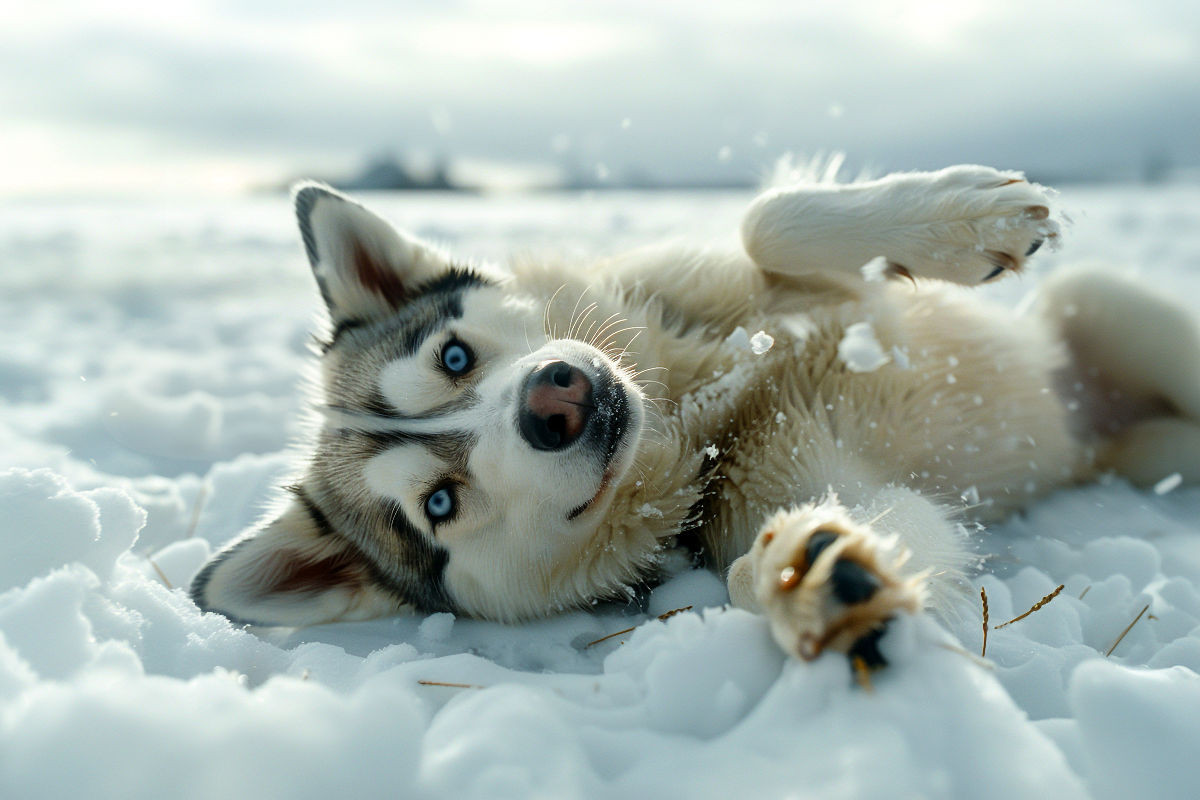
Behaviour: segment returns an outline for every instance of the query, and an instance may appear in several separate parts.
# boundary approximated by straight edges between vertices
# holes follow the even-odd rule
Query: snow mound
[[[956,618],[940,625],[926,617],[897,619],[881,644],[892,664],[861,689],[844,659],[830,654],[808,665],[782,656],[760,617],[727,607],[722,580],[674,555],[675,573],[637,608],[603,605],[513,627],[439,614],[299,630],[246,630],[195,609],[183,589],[208,555],[262,515],[295,463],[285,446],[296,431],[297,385],[310,316],[317,305],[283,198],[219,206],[41,206],[0,214],[0,314],[25,334],[0,340],[0,705],[0,797],[187,798],[312,798],[368,794],[428,798],[763,796],[1057,798],[1187,797],[1200,781],[1200,490],[1165,477],[1156,493],[1111,481],[1058,493],[1022,516],[978,534],[980,551],[993,555],[976,582],[988,593],[991,624],[984,660],[978,593],[964,598]],[[559,221],[563,239],[616,248],[695,224],[698,230],[732,228],[744,196],[591,197],[564,215],[565,198],[540,197],[505,205],[478,198],[378,198],[385,212],[479,257],[493,257]],[[1155,265],[1146,276],[1184,298],[1200,297],[1200,277],[1186,269],[1200,258],[1198,193],[1159,187],[1093,193],[1072,248]],[[866,370],[888,361],[866,323],[848,335],[843,360]],[[754,357],[770,337],[743,331],[728,344]],[[986,291],[1014,305],[1025,286],[1003,283]],[[997,629],[1061,586],[1039,611]],[[1031,264],[1033,280],[1056,261]]]

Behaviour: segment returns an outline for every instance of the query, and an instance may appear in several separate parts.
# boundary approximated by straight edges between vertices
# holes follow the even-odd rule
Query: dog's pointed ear
[[[323,517],[301,498],[292,499],[282,514],[266,526],[240,538],[213,556],[192,581],[190,596],[203,611],[218,612],[238,624],[297,627],[336,621],[366,619],[395,613],[406,607],[403,601],[374,582],[369,561],[352,543],[331,531]]]
[[[366,321],[390,314],[402,306],[418,287],[451,269],[448,257],[436,248],[401,233],[379,216],[329,187],[318,183],[304,182],[293,187],[294,205],[305,251],[334,324],[347,320]]]

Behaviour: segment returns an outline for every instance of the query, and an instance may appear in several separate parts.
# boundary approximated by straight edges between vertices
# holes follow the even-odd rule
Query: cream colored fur
[[[1181,370],[1176,343],[1195,341],[1195,325],[1181,312],[1126,280],[1095,273],[1050,282],[1040,314],[1020,318],[947,283],[976,284],[996,266],[985,254],[1002,247],[1006,263],[1019,268],[1030,245],[1059,231],[1047,217],[1049,196],[1012,174],[964,166],[929,175],[905,175],[861,185],[792,187],[767,193],[752,205],[742,229],[751,262],[704,252],[644,251],[601,266],[589,284],[598,304],[597,316],[623,305],[646,329],[625,358],[632,369],[662,367],[658,394],[670,401],[658,423],[673,453],[712,447],[719,453],[702,533],[709,556],[729,571],[734,604],[768,612],[781,645],[793,651],[801,613],[776,600],[753,548],[767,518],[779,529],[781,508],[796,549],[820,527],[855,526],[881,550],[908,555],[904,568],[885,558],[885,571],[922,576],[915,585],[926,602],[947,610],[975,556],[960,521],[1000,519],[1046,493],[1094,474],[1096,446],[1103,452],[1102,463],[1146,484],[1177,471],[1194,481],[1200,460],[1200,434],[1193,399],[1200,390],[1198,349],[1189,349]],[[1070,367],[1067,343],[1089,342],[1089,353],[1107,377],[1137,392],[1171,397],[1176,416],[1136,422],[1114,439],[1084,431],[1058,390],[1059,374]],[[838,350],[849,326],[866,321],[889,362],[866,373],[849,369]],[[683,507],[673,498],[697,493],[693,484],[667,482],[654,493],[640,483],[630,509],[666,504],[675,517]],[[859,268],[877,257],[902,265],[918,282],[873,282]],[[756,356],[733,331],[763,331],[775,340],[769,352]],[[653,322],[658,319],[679,320],[684,336]],[[641,453],[655,472],[655,439]]]
[[[1087,271],[1049,280],[1031,314],[1021,317],[981,301],[968,287],[1018,270],[1038,243],[1058,235],[1048,193],[1016,174],[969,166],[846,185],[806,183],[767,192],[752,204],[742,227],[744,253],[657,246],[591,265],[521,261],[488,272],[490,284],[464,292],[461,314],[401,356],[370,338],[331,349],[323,360],[327,419],[293,504],[278,519],[217,555],[192,590],[201,604],[252,621],[304,624],[404,609],[405,552],[446,556],[444,602],[458,612],[504,621],[528,618],[622,593],[645,576],[679,534],[695,533],[711,566],[727,574],[733,603],[764,612],[782,648],[808,658],[827,648],[847,651],[896,613],[926,606],[948,610],[976,558],[962,522],[998,520],[1045,494],[1108,467],[1147,485],[1175,473],[1200,481],[1200,333],[1187,315],[1125,279]],[[368,283],[404,289],[448,269],[449,260],[323,186],[297,194],[307,246],[334,318],[385,325],[398,300],[361,286],[339,252],[366,263]],[[571,449],[549,455],[528,448],[512,426],[515,386],[548,357],[618,372],[638,422],[605,473]],[[368,438],[341,435],[375,425],[411,425],[429,434],[449,425],[475,443],[452,458],[409,442],[383,451]],[[421,507],[449,458],[454,459],[463,512],[434,531],[424,527]],[[436,368],[438,350],[455,336],[478,353],[468,395]],[[880,590],[864,603],[838,602],[833,579],[839,560],[854,562],[858,582],[877,581]],[[402,423],[365,412],[374,396],[415,420],[448,399],[466,403],[455,414]],[[403,508],[415,527],[401,549],[380,503]],[[270,570],[306,592],[274,597]],[[328,588],[311,588],[315,565],[334,566]],[[839,538],[819,555],[810,547],[818,531]],[[578,519],[565,511],[595,493],[595,502]]]

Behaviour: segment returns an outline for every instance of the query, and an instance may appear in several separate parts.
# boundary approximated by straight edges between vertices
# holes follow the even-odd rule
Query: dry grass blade
[[[635,631],[636,625],[604,636],[587,644],[584,649],[586,649],[618,636]]]
[[[637,626],[633,626],[604,636],[591,642],[583,647],[586,649],[603,642],[621,635],[629,633],[635,630]],[[657,620],[665,620],[675,615],[693,609],[692,605],[687,606],[671,610],[657,616]]]
[[[1141,610],[1131,623],[1124,629],[1108,649],[1105,653],[1105,657],[1110,656],[1116,648],[1135,625],[1149,609],[1149,603],[1141,609]]]
[[[160,567],[153,559],[148,558],[149,563],[154,569],[156,573],[168,590],[172,590],[175,588]]]
[[[482,689],[485,687],[479,685],[460,683],[423,680],[418,680],[417,683],[426,686],[432,686],[467,689]]]
[[[873,693],[873,686],[870,676],[870,669],[863,658],[859,656],[855,656],[852,660],[852,664],[856,679],[860,687],[867,693]]]
[[[1036,603],[1026,612],[1000,625],[996,626],[994,630],[998,630],[1023,619],[1029,616],[1046,605],[1061,593],[1065,586],[1060,584],[1054,591],[1044,597]]]
[[[675,615],[692,609],[693,605],[688,605],[688,606],[677,608],[663,613],[657,616],[657,620],[665,620]]]
[[[937,646],[944,649],[962,656],[978,666],[990,670],[995,670],[995,666],[992,662],[988,661],[983,658],[961,648],[945,643],[937,643]]]
[[[982,604],[982,628],[983,636],[981,654],[981,658],[986,656],[987,640],[989,627],[989,614],[988,601],[985,588],[981,587],[980,592]]]
[[[207,494],[208,488],[208,483],[203,483],[199,489],[193,507],[193,514],[185,538],[192,538],[195,534]]]
[[[1092,587],[1090,583],[1080,594],[1078,599],[1082,600],[1088,593]]]

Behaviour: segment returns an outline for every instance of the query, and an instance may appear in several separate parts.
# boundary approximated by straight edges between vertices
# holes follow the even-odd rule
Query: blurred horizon
[[[867,0],[835,6],[764,0],[727,6],[620,0],[550,6],[530,0],[396,3],[357,0],[331,5],[303,2],[211,0],[90,4],[77,0],[10,8],[0,37],[0,198],[243,193],[278,188],[297,178],[316,177],[353,188],[398,188],[388,178],[430,188],[522,189],[751,187],[771,171],[781,155],[847,152],[847,173],[933,168],[968,161],[1021,170],[1042,182],[1200,180],[1200,10],[1185,0],[1123,0],[1103,8],[1073,0],[1059,4]]]

